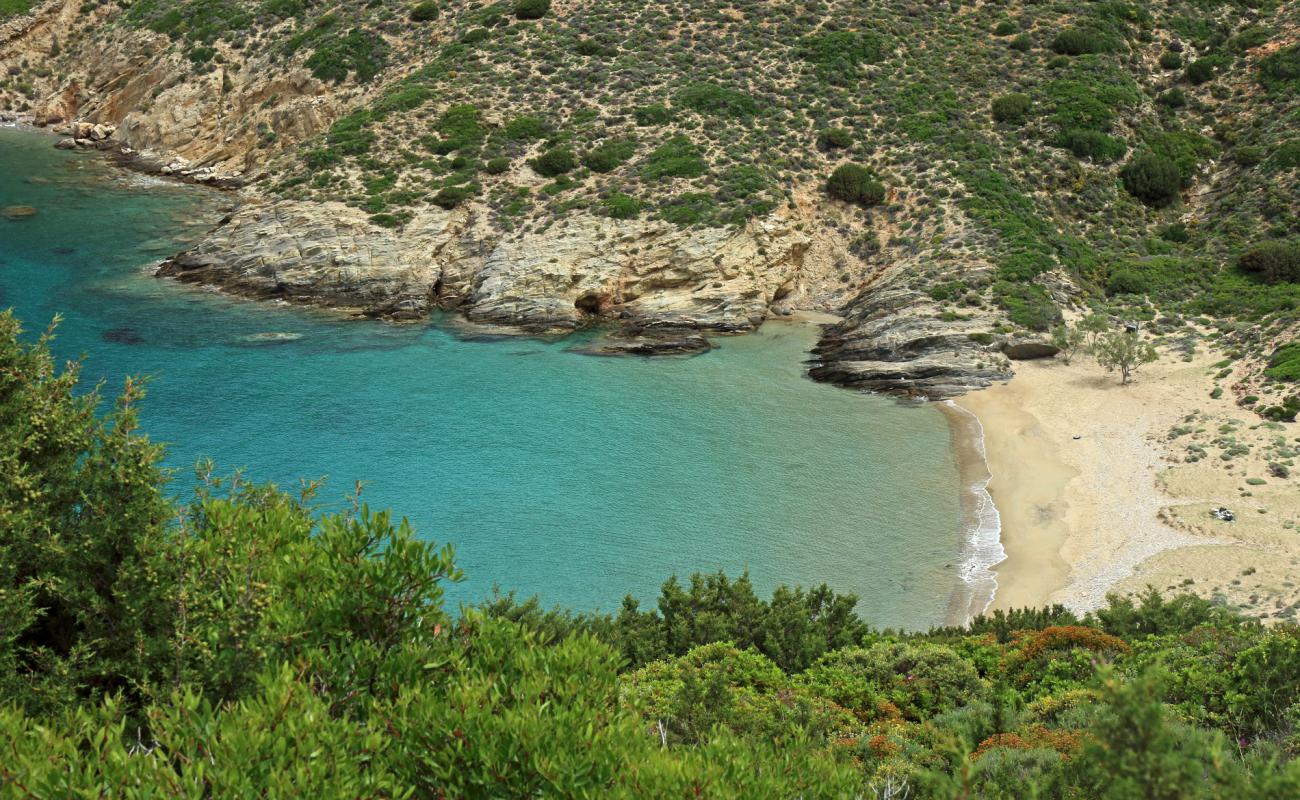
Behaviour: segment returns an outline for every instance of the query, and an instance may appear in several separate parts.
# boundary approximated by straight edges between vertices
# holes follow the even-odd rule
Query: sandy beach
[[[1293,457],[1298,426],[1268,423],[1235,403],[1231,391],[1216,400],[1210,397],[1221,355],[1203,351],[1189,359],[1171,352],[1141,370],[1128,386],[1084,356],[1067,365],[1058,359],[1018,362],[1012,381],[966,395],[956,403],[977,415],[983,427],[990,480],[988,488],[1000,512],[1006,560],[995,567],[997,586],[991,609],[1060,603],[1080,611],[1100,606],[1109,591],[1134,592],[1151,585],[1166,592],[1191,591],[1226,602],[1266,619],[1294,619],[1300,604],[1296,586],[1300,578],[1300,496],[1294,475],[1285,479],[1270,472],[1270,465]],[[1212,518],[1209,511],[1221,505],[1233,510],[1238,520],[1229,524]]]

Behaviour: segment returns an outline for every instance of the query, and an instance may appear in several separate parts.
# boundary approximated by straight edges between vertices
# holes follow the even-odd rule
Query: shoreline
[[[1296,526],[1287,488],[1274,479],[1265,480],[1269,442],[1278,439],[1258,417],[1229,398],[1210,398],[1216,355],[1205,350],[1187,359],[1167,352],[1125,386],[1090,360],[1078,359],[1070,365],[1050,360],[1021,362],[1013,380],[962,396],[951,405],[974,416],[984,432],[983,450],[991,476],[987,487],[1001,520],[1000,544],[1006,558],[990,568],[996,588],[987,610],[1061,605],[1081,613],[1103,606],[1109,593],[1131,594],[1151,586],[1165,594],[1190,591],[1265,616],[1276,616],[1266,604],[1296,594],[1284,571],[1268,567],[1282,555],[1291,566],[1300,563],[1294,537],[1280,536]],[[1224,422],[1236,425],[1233,435],[1250,438],[1253,450],[1249,456],[1197,456],[1192,438],[1221,436]],[[952,415],[959,464],[979,450],[978,427],[964,426]],[[1238,522],[1230,524],[1213,520],[1208,511],[1221,505],[1236,510]],[[963,472],[963,483],[971,485],[969,464]]]
[[[946,621],[947,625],[963,625],[984,612],[992,605],[997,595],[998,583],[994,568],[1007,558],[1001,539],[1001,514],[988,488],[994,477],[988,466],[983,426],[977,415],[949,400],[939,403],[939,410],[948,420],[953,451],[962,487],[960,501],[962,512],[962,554],[958,573],[960,581],[950,598]]]

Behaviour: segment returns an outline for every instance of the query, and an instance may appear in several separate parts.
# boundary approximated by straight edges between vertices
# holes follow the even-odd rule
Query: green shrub
[[[1114,42],[1109,36],[1097,30],[1090,28],[1069,28],[1058,33],[1051,43],[1051,49],[1058,54],[1073,56],[1107,52],[1114,48]]]
[[[714,83],[697,82],[689,84],[674,95],[674,104],[696,111],[701,114],[741,119],[755,115],[759,109],[756,101],[748,94]]]
[[[1014,93],[995,98],[991,104],[991,111],[993,119],[997,122],[1015,125],[1021,125],[1026,121],[1032,108],[1032,100],[1028,95],[1021,93]]]
[[[1189,63],[1184,74],[1184,78],[1190,83],[1194,85],[1200,85],[1212,80],[1215,76],[1217,69],[1217,63],[1214,59],[1204,58]]]
[[[797,52],[798,56],[814,66],[819,76],[830,82],[843,85],[856,75],[860,65],[879,62],[886,52],[884,41],[873,33],[843,30],[837,30],[807,36],[799,42]]]
[[[1156,100],[1158,104],[1171,109],[1178,109],[1187,106],[1187,98],[1185,93],[1180,88],[1174,87],[1160,94]]]
[[[521,20],[533,20],[542,18],[549,12],[551,5],[551,0],[515,0],[513,10],[515,17]]]
[[[484,167],[485,171],[490,174],[495,175],[502,174],[510,170],[511,164],[511,160],[503,156],[498,156],[487,161]]]
[[[1294,169],[1300,166],[1300,139],[1291,139],[1280,144],[1274,152],[1269,161],[1271,166],[1277,169],[1285,170]]]
[[[661,104],[652,104],[646,106],[636,107],[632,112],[637,125],[644,127],[665,124],[673,118],[669,109]]]
[[[1234,162],[1243,167],[1248,168],[1256,166],[1264,161],[1267,155],[1266,151],[1263,147],[1255,146],[1239,146],[1232,151],[1232,155]]]
[[[473,184],[465,184],[467,185],[449,186],[441,188],[432,198],[432,202],[439,207],[450,210],[477,193],[479,187]]]
[[[1016,33],[1018,29],[1015,23],[1010,20],[1002,20],[997,23],[993,32],[996,37],[1009,36]]]
[[[1238,259],[1238,266],[1242,271],[1258,276],[1268,283],[1287,282],[1300,282],[1300,241],[1273,240],[1259,243],[1242,253]]]
[[[1171,131],[1148,136],[1144,142],[1144,150],[1173,164],[1178,172],[1181,189],[1190,185],[1203,161],[1215,155],[1219,146],[1213,141],[1199,134],[1188,131]]]
[[[668,200],[659,207],[659,215],[662,219],[675,224],[684,226],[696,224],[706,221],[717,211],[717,206],[713,198],[709,195],[701,193],[686,193]]]
[[[993,285],[993,296],[1000,306],[1005,309],[1011,322],[1021,327],[1037,331],[1046,331],[1062,320],[1061,313],[1046,290],[1036,284],[999,281]]]
[[[1130,294],[1135,295],[1149,295],[1159,298],[1183,296],[1204,286],[1208,278],[1207,272],[1196,270],[1183,259],[1172,256],[1151,256],[1146,258],[1126,261],[1111,268],[1106,283],[1107,292],[1112,295]]]
[[[827,181],[826,191],[832,198],[865,206],[877,205],[884,201],[887,192],[885,186],[875,178],[874,172],[865,167],[851,163],[845,163],[836,168]]]
[[[508,140],[525,142],[544,138],[548,133],[547,127],[541,118],[531,115],[522,115],[511,120],[503,127],[503,134]]]
[[[706,171],[707,167],[697,147],[686,136],[676,135],[650,153],[641,169],[641,173],[644,177],[652,179],[667,177],[698,177]]]
[[[1125,189],[1132,195],[1147,205],[1154,207],[1164,207],[1177,200],[1183,182],[1177,166],[1165,159],[1148,152],[1133,156],[1120,172]]]
[[[841,149],[850,147],[853,143],[853,138],[851,132],[842,128],[827,128],[819,132],[817,139],[817,145],[821,150]]]
[[[595,172],[602,173],[609,173],[630,159],[636,150],[636,144],[633,140],[619,139],[604,142],[589,150],[583,157],[583,164]]]
[[[413,7],[410,13],[410,18],[416,22],[424,22],[436,20],[441,12],[438,3],[433,0],[424,0]]]
[[[615,192],[601,201],[601,206],[606,215],[614,219],[630,219],[636,217],[640,212],[642,205],[637,199],[626,194]]]
[[[1295,91],[1300,88],[1300,42],[1280,50],[1260,60],[1258,67],[1260,83],[1271,92]]]
[[[389,47],[380,35],[360,28],[355,28],[344,36],[326,39],[317,45],[311,56],[305,61],[305,65],[317,79],[333,83],[343,82],[351,73],[359,83],[365,82],[376,76],[386,64]]]
[[[1127,150],[1127,145],[1121,140],[1096,130],[1073,129],[1062,132],[1058,139],[1059,144],[1079,158],[1088,158],[1101,163],[1113,162],[1123,157]]]
[[[1183,60],[1181,54],[1173,51],[1166,51],[1160,55],[1159,63],[1162,69],[1169,70],[1173,70],[1181,68],[1183,64]]]
[[[557,146],[544,151],[535,158],[529,161],[529,165],[540,175],[547,177],[556,177],[572,171],[578,164],[573,151],[565,147]]]
[[[1032,38],[1027,34],[1023,33],[1016,36],[1010,41],[1008,46],[1013,50],[1024,53],[1032,50]]]
[[[439,116],[434,128],[443,138],[428,143],[433,152],[443,155],[478,146],[484,137],[484,132],[480,122],[482,113],[474,104],[458,104],[450,107]]]

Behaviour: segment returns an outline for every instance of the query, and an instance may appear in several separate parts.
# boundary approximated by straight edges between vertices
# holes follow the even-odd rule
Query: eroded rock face
[[[459,308],[474,322],[517,327],[532,331],[571,330],[593,320],[623,320],[641,329],[658,327],[737,331],[751,330],[766,318],[771,304],[798,283],[808,237],[779,219],[758,220],[743,229],[684,230],[658,221],[618,221],[579,215],[538,232],[507,239],[493,232],[473,205],[453,211],[425,209],[398,232],[371,224],[364,212],[341,204],[281,201],[248,203],[194,248],[165,261],[158,274],[262,298],[274,298],[347,309],[369,316],[412,318],[424,316],[432,307]]]
[[[854,388],[944,399],[1012,377],[1009,363],[992,344],[983,344],[983,335],[995,321],[977,317],[954,321],[941,320],[938,307],[925,295],[907,286],[903,271],[893,271],[852,301],[842,322],[827,327],[814,353],[816,360],[809,374],[815,379]]]

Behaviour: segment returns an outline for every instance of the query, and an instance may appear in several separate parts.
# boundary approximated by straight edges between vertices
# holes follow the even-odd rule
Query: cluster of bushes
[[[1290,240],[1272,240],[1259,243],[1240,254],[1238,261],[1239,268],[1247,273],[1258,276],[1263,280],[1270,283],[1285,282],[1300,283],[1300,241]]]
[[[44,339],[23,345],[15,319],[6,313],[0,319],[0,458],[10,476],[0,490],[0,729],[6,742],[0,789],[30,796],[302,796],[718,798],[883,796],[937,800],[1031,796],[1051,800],[1087,797],[1263,800],[1300,793],[1296,708],[1300,701],[1300,630],[1286,625],[1269,629],[1195,597],[1119,599],[1083,619],[1059,606],[979,616],[967,626],[912,633],[874,629],[856,613],[856,598],[828,589],[778,589],[764,601],[748,581],[719,574],[665,582],[656,607],[645,611],[630,597],[617,614],[572,614],[503,595],[453,616],[444,608],[442,585],[461,578],[451,550],[420,540],[407,523],[359,504],[337,515],[312,512],[312,486],[295,498],[272,487],[220,481],[206,469],[193,500],[179,507],[166,490],[159,449],[136,431],[137,384],[100,418],[98,394],[77,392],[77,365],[59,371]]]
[[[829,196],[835,199],[864,206],[874,206],[883,202],[887,193],[886,188],[867,167],[851,163],[845,163],[837,167],[832,173],[827,181],[826,190]]]

